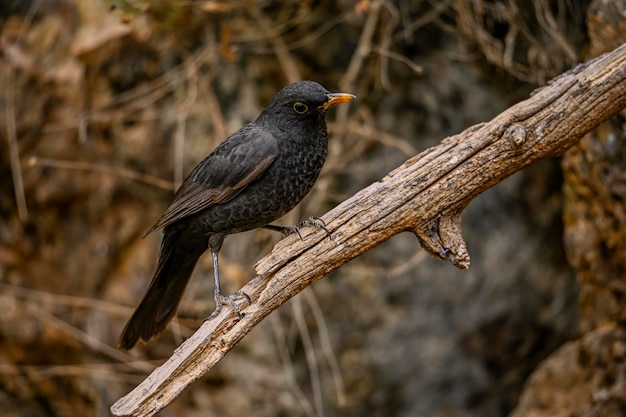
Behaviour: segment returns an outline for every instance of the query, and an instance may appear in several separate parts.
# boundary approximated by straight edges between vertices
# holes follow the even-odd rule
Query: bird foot
[[[297,231],[299,227],[309,226],[323,230],[327,233],[325,234],[330,237],[331,235],[330,231],[327,229],[325,221],[322,218],[318,217],[312,216],[300,223],[299,225],[295,226]]]
[[[215,294],[216,307],[212,314],[203,321],[209,321],[219,315],[224,305],[230,305],[237,315],[239,319],[243,318],[244,314],[240,311],[239,307],[234,300],[245,298],[250,305],[251,303],[251,299],[246,293],[240,290],[231,295],[227,296],[220,293]]]
[[[318,217],[309,217],[309,218],[294,226],[283,226],[269,225],[263,226],[268,229],[281,232],[284,236],[288,236],[294,233],[298,235],[301,240],[303,240],[300,230],[302,227],[309,226],[321,229],[326,232],[327,236],[331,235],[330,231],[327,228],[324,220]]]

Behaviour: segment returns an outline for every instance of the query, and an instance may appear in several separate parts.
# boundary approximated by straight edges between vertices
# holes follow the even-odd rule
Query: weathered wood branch
[[[256,264],[257,276],[242,288],[252,299],[251,305],[241,306],[244,316],[240,321],[231,309],[223,309],[221,314],[212,321],[203,323],[196,333],[182,344],[167,361],[131,392],[113,405],[111,411],[116,415],[148,416],[156,413],[172,401],[188,386],[207,372],[255,326],[269,314],[312,283],[378,244],[403,231],[412,231],[420,241],[423,248],[436,258],[450,261],[459,268],[469,268],[470,260],[461,232],[461,213],[474,197],[519,170],[539,160],[560,154],[573,145],[587,132],[626,106],[626,45],[579,66],[556,78],[529,98],[505,111],[489,122],[474,126],[413,157],[379,181],[364,189],[323,216],[331,235],[328,239],[323,231],[305,228],[302,241],[294,235],[279,242],[270,254]]]

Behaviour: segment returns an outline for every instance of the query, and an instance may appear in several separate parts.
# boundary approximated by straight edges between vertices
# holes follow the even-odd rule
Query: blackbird
[[[145,235],[163,228],[163,236],[157,268],[148,290],[122,332],[118,345],[122,349],[131,349],[140,339],[146,342],[162,332],[174,315],[193,270],[199,258],[207,249],[211,250],[214,272],[216,309],[211,317],[220,311],[223,304],[230,304],[239,315],[239,310],[233,299],[249,296],[238,292],[230,296],[221,294],[219,278],[218,253],[227,235],[262,227],[285,232],[297,231],[297,227],[282,227],[269,224],[295,207],[312,188],[325,161],[328,141],[326,119],[326,112],[330,107],[352,100],[355,96],[344,93],[330,93],[318,83],[310,81],[300,81],[283,88],[255,120],[227,138],[207,157],[194,168],[178,190],[169,206],[156,224],[149,229]]]

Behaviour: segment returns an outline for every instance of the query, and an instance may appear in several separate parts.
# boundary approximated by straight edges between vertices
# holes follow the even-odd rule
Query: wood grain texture
[[[117,416],[152,416],[172,401],[188,386],[207,372],[256,325],[274,310],[308,286],[352,259],[400,232],[413,231],[426,251],[438,259],[449,260],[459,268],[469,268],[470,260],[461,232],[461,213],[474,197],[521,169],[542,159],[559,155],[574,144],[587,132],[626,106],[626,44],[613,51],[566,72],[535,92],[530,98],[511,107],[489,122],[474,126],[413,157],[379,181],[362,190],[323,216],[332,237],[327,237],[323,231],[310,228],[302,229],[303,240],[293,235],[278,243],[270,254],[256,264],[257,276],[241,289],[251,297],[252,305],[240,305],[244,316],[241,320],[228,308],[213,320],[204,323],[195,334],[184,342],[167,361],[131,392],[113,405],[110,410]]]

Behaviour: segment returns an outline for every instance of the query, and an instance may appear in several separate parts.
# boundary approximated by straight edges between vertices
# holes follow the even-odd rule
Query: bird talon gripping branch
[[[329,230],[327,228],[325,222],[320,217],[309,217],[309,218],[294,226],[288,226],[266,225],[262,227],[269,230],[278,231],[282,233],[286,237],[292,234],[297,234],[301,241],[303,239],[302,235],[300,229],[307,226],[310,226],[322,229],[326,232],[327,236],[331,235]]]
[[[294,208],[312,188],[324,164],[328,145],[326,121],[326,111],[333,106],[353,100],[355,96],[343,93],[330,93],[319,84],[311,81],[301,81],[283,88],[254,121],[225,139],[213,152],[194,168],[178,190],[169,206],[159,220],[146,234],[162,229],[164,234],[156,271],[147,292],[122,332],[118,346],[123,349],[130,349],[140,340],[147,341],[161,333],[174,315],[195,265],[202,254],[209,248],[213,259],[216,310],[209,319],[219,314],[223,304],[229,304],[241,318],[241,313],[232,296],[224,296],[220,291],[218,253],[227,235],[262,227],[274,230],[300,233],[298,227],[284,228],[268,224]],[[302,223],[321,228],[330,234],[321,218],[311,218]]]
[[[322,218],[318,217],[312,216],[302,222],[299,226],[301,227],[305,226],[309,226],[321,229],[325,231],[327,236],[330,237],[331,234],[327,227],[325,222]]]
[[[240,320],[246,315],[240,311],[240,309],[235,300],[243,298],[247,300],[248,304],[252,304],[249,295],[240,290],[231,295],[227,296],[220,293],[215,295],[216,299],[216,305],[215,309],[211,315],[205,318],[203,321],[209,321],[219,315],[222,309],[223,305],[230,305],[237,315]]]

